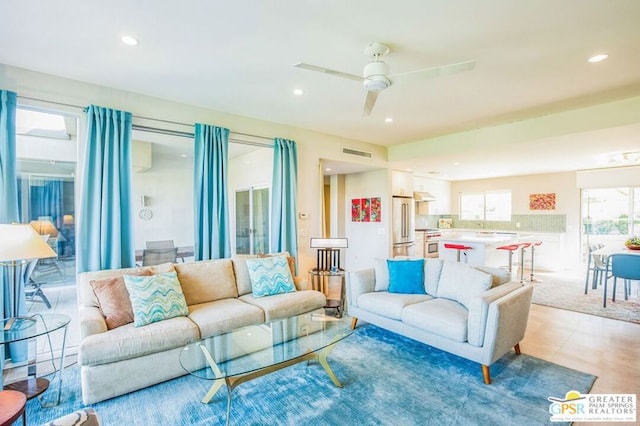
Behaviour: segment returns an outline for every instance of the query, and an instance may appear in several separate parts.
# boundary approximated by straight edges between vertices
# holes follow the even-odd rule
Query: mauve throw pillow
[[[96,296],[107,325],[107,329],[109,330],[134,322],[134,316],[129,294],[122,276],[118,276],[96,280],[91,280],[90,284]],[[152,276],[152,271],[144,269],[135,272],[129,273],[129,275],[148,276]]]

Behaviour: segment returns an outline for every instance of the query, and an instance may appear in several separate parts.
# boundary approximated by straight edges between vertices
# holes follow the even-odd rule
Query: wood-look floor
[[[522,352],[551,362],[594,375],[598,377],[590,393],[625,393],[640,394],[640,324],[621,321],[538,305],[532,304],[526,335],[520,346]],[[567,391],[571,390],[569,382]]]

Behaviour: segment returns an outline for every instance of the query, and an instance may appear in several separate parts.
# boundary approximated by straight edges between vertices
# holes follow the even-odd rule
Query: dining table
[[[177,249],[176,259],[181,259],[182,262],[184,262],[185,258],[194,257],[194,246],[178,246]],[[144,249],[136,249],[135,255],[136,257],[136,262],[142,262]]]

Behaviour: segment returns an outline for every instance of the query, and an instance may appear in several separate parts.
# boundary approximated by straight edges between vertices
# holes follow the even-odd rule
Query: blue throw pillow
[[[135,327],[139,327],[163,320],[181,316],[187,316],[189,313],[185,298],[176,272],[167,272],[169,273],[158,274],[150,276],[134,276],[124,275],[123,278],[130,297],[131,303],[133,310]]]
[[[254,297],[261,297],[296,291],[288,261],[287,256],[274,256],[265,258],[247,259],[246,261],[252,288],[252,293]]]
[[[417,259],[415,260],[388,260],[387,262],[389,273],[389,286],[388,291],[391,293],[418,294],[426,294],[424,287],[424,259]]]

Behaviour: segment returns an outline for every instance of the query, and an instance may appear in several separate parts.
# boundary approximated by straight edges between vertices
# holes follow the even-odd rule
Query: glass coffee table
[[[352,333],[350,317],[338,318],[317,313],[309,313],[267,323],[239,328],[230,332],[210,337],[187,345],[180,353],[180,362],[184,370],[190,374],[199,378],[213,381],[212,386],[201,401],[207,404],[223,385],[227,384],[227,425],[229,421],[233,389],[243,383],[303,361],[318,360],[336,387],[343,387],[328,364],[327,358],[338,343]]]

